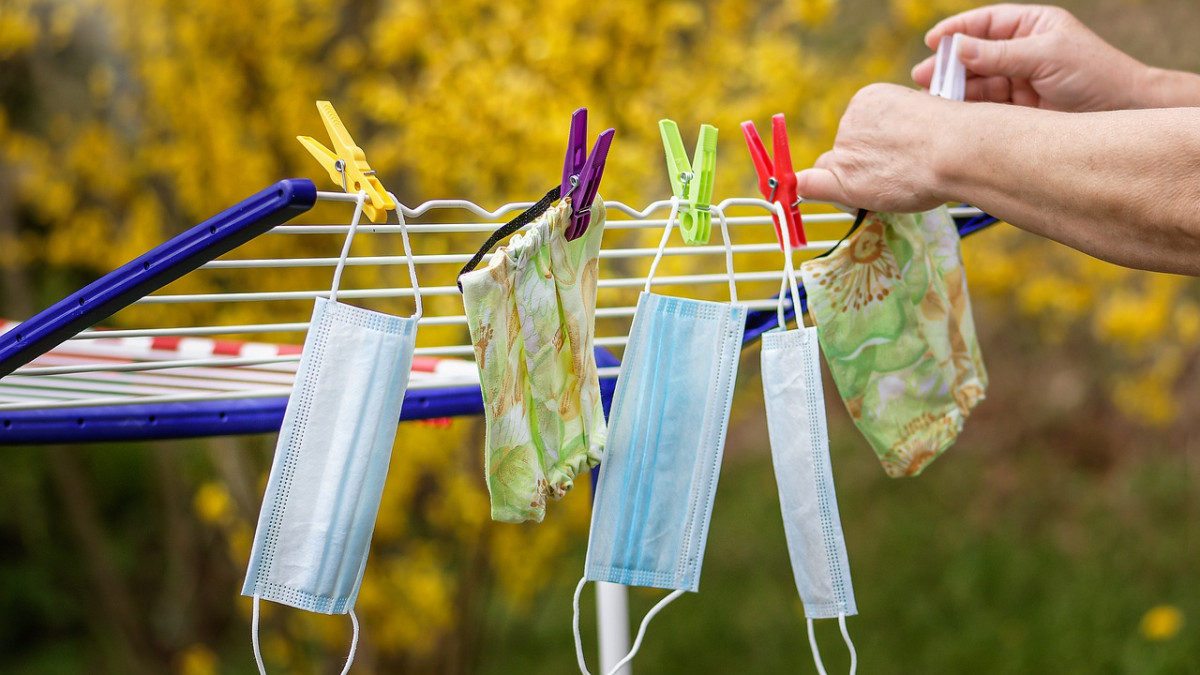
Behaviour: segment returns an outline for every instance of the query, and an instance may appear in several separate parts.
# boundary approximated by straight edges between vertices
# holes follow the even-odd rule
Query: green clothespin
[[[689,245],[703,245],[708,243],[711,229],[710,203],[712,198],[718,128],[707,124],[701,125],[693,162],[689,163],[676,122],[664,118],[659,124],[664,144],[669,175],[674,195],[681,200],[680,215],[680,226],[684,242]]]

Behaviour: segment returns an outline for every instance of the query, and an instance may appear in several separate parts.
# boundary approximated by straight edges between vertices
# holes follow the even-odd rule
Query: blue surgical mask
[[[746,306],[737,304],[728,234],[723,215],[721,219],[726,248],[732,304],[662,296],[650,292],[650,283],[679,210],[675,200],[656,258],[637,306],[613,398],[606,455],[602,463],[593,508],[585,572],[575,592],[574,628],[579,666],[586,673],[579,632],[578,599],[583,586],[590,580],[673,590],[646,615],[631,652],[612,669],[615,673],[637,653],[650,618],[685,591],[697,592],[713,501],[718,479],[746,315]]]
[[[338,283],[362,209],[361,197],[338,264],[330,297],[317,299],[281,429],[256,532],[243,593],[254,598],[253,645],[260,672],[265,673],[258,643],[259,600],[265,599],[312,612],[351,615],[355,636],[344,672],[348,672],[358,637],[358,623],[353,608],[363,576],[404,396],[411,369],[420,302],[411,253],[401,215],[402,234],[417,304],[417,314],[407,319],[336,302]]]
[[[795,330],[786,330],[783,309],[788,286],[799,317],[799,295],[789,246],[785,240],[784,288],[780,291],[779,328],[762,335],[761,370],[770,443],[788,546],[796,584],[804,606],[811,650],[819,673],[825,673],[813,632],[813,619],[837,618],[851,655],[851,675],[856,671],[856,654],[845,625],[845,617],[857,614],[830,463],[829,444],[820,367],[817,329],[801,325]]]

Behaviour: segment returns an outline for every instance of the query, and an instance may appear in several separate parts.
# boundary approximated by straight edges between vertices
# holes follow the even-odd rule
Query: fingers
[[[797,172],[797,190],[800,197],[806,200],[848,204],[852,201],[835,174],[830,170],[822,168],[812,168]],[[818,165],[824,160],[825,156],[818,160]]]
[[[930,56],[915,66],[910,73],[915,83],[925,89],[929,89],[931,84],[933,74],[935,67],[936,56]]]
[[[929,48],[935,50],[943,36],[961,33],[978,38],[994,40],[1005,40],[1029,35],[1037,17],[1044,11],[1042,7],[1006,4],[990,6],[967,11],[943,20],[934,26],[925,36],[925,42]]]
[[[1037,69],[1044,65],[1045,59],[1040,49],[1039,38],[1020,38],[1008,40],[982,40],[965,36],[959,43],[958,57],[968,70],[978,75],[1026,79],[1032,79]]]
[[[1012,82],[1012,91],[1011,95],[1013,103],[1020,106],[1035,107],[1041,107],[1041,97],[1027,80],[1016,80]]]
[[[1000,103],[1008,103],[1012,101],[1012,84],[1009,78],[1000,76],[981,76],[969,78],[966,83],[966,90],[965,99],[971,101],[982,101]]]

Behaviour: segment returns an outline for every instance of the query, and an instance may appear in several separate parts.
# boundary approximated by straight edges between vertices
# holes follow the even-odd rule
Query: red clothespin
[[[807,243],[800,212],[796,178],[790,155],[785,116],[781,113],[772,116],[773,142],[775,155],[773,164],[752,120],[741,124],[758,176],[760,189],[767,201],[782,204],[786,221],[786,228],[780,221],[778,214],[773,215],[779,243],[783,250],[783,233],[786,229],[792,247],[796,248]]]
[[[586,231],[590,222],[590,210],[596,196],[615,129],[610,128],[599,135],[590,155],[587,152],[587,108],[580,108],[573,113],[561,188],[561,200],[570,197],[572,204],[572,221],[565,233],[567,241],[577,239]]]

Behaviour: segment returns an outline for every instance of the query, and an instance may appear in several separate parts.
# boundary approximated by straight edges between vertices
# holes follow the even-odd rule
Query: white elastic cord
[[[661,240],[647,276],[646,283],[644,288],[645,292],[651,292],[651,283],[657,268],[661,260],[672,229],[675,223],[679,213],[680,201],[678,197],[671,197],[671,210],[667,220]]]
[[[260,675],[267,675],[261,652],[259,637],[260,607],[260,597],[256,594],[253,598],[252,623],[252,643],[255,659]],[[352,608],[349,613],[353,628],[353,636],[347,661],[340,675],[348,675],[355,656],[360,633],[360,628],[358,620]]]
[[[839,624],[842,635],[850,654],[850,675],[856,675],[857,665],[857,652],[849,635],[845,620],[846,616],[844,612],[838,615]],[[826,675],[820,655],[813,628],[813,621],[811,618],[806,620],[810,646],[819,675]]]
[[[671,602],[683,594],[685,590],[680,589],[672,591],[647,612],[641,623],[634,643],[631,651],[614,666],[606,675],[616,675],[627,664],[631,661],[639,650],[649,623],[651,619]]]
[[[790,287],[793,308],[797,319],[797,326],[802,327],[801,306],[799,299],[799,292],[792,257],[792,250],[789,237],[785,233],[781,238],[785,256],[784,273],[779,294],[779,301],[777,305],[777,313],[779,328],[786,330],[784,307],[785,296]]]
[[[844,612],[839,614],[839,623],[842,635],[847,646],[851,657],[850,671],[850,675],[855,675],[857,667],[857,657],[856,650],[849,635],[846,624],[846,616]]]
[[[411,250],[406,221],[403,212],[403,207],[393,194],[389,193],[389,196],[398,204],[396,211],[401,232],[403,246],[405,253],[409,270],[416,308],[414,313],[411,318],[420,319],[423,315],[422,298],[415,268],[415,261]]]
[[[644,289],[646,293],[651,291],[651,282],[664,253],[670,234],[679,214],[680,202],[679,197],[671,197],[672,208],[666,223],[662,237],[649,271]],[[710,207],[710,211],[715,212],[720,219],[722,235],[725,248],[727,272],[731,298],[731,302],[737,303],[737,293],[733,269],[733,253],[726,219],[722,210],[715,205]]]
[[[353,627],[353,635],[349,653],[345,666],[341,672],[341,675],[348,675],[356,654],[357,644],[359,639],[360,629],[359,622],[352,608],[349,612]]]
[[[256,594],[253,598],[252,623],[252,642],[253,650],[256,662],[260,675],[266,675],[265,666],[261,654],[259,636],[260,606],[260,598]]]
[[[615,675],[632,660],[639,650],[650,621],[666,606],[685,592],[685,590],[674,590],[653,606],[647,613],[641,623],[633,645],[628,654],[615,664],[615,665],[606,675]],[[592,675],[587,668],[583,653],[579,622],[579,601],[581,593],[587,581],[586,576],[578,582],[573,599],[573,629],[578,666],[583,675]]]
[[[347,235],[334,274],[330,295],[330,301],[335,302],[341,278],[351,247],[352,242],[362,215],[366,195],[365,191],[360,191],[357,196],[356,205]]]
[[[581,636],[580,631],[580,622],[579,601],[581,593],[587,581],[586,577],[580,579],[575,591],[573,601],[573,630],[577,660],[580,670],[583,675],[592,675],[587,668],[583,653]]]
[[[717,213],[720,221],[723,240],[725,247],[728,281],[730,290],[731,302],[736,303],[738,299],[733,269],[733,253],[726,218],[723,210],[716,206],[711,206],[709,211]]]

